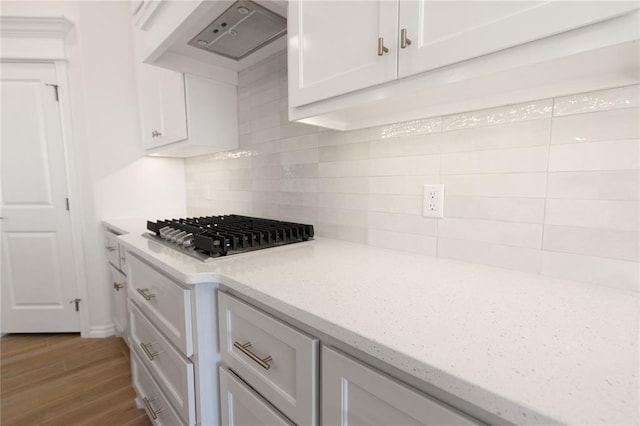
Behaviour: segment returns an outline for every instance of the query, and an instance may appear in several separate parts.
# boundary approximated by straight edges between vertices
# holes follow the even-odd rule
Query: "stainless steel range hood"
[[[262,6],[252,1],[246,0],[239,0],[232,5],[188,43],[189,45],[238,61],[286,34],[287,22],[285,18]]]

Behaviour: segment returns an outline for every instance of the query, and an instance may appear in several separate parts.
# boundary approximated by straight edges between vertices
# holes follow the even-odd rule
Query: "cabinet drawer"
[[[342,354],[322,346],[322,422],[327,425],[347,425],[351,424],[366,425],[474,425],[480,424],[429,397],[414,390]]]
[[[128,280],[129,284],[128,295],[130,299],[134,300],[140,309],[162,333],[188,357],[193,354],[191,304],[190,291],[183,288],[173,281],[134,256],[129,256],[129,275]]]
[[[294,425],[291,422],[279,413],[268,403],[239,379],[231,372],[220,366],[220,392],[221,414],[221,424],[224,426],[243,426],[250,425],[254,426],[267,425]]]
[[[106,229],[105,234],[105,250],[108,261],[114,266],[120,270],[120,264],[119,247],[117,239],[116,239],[118,235]]]
[[[195,405],[194,368],[193,364],[182,356],[153,326],[149,321],[140,311],[132,301],[129,305],[130,327],[132,344],[140,354],[142,361],[155,378],[186,424],[191,425],[195,424]]]
[[[227,294],[219,293],[219,306],[220,348],[223,362],[228,366],[253,388],[297,424],[313,425],[317,423],[317,376],[318,340],[300,332],[290,326]]]
[[[154,424],[158,425],[175,426],[184,424],[142,363],[135,351],[131,351],[131,356],[132,378],[133,386],[139,398],[143,403],[143,407]]]

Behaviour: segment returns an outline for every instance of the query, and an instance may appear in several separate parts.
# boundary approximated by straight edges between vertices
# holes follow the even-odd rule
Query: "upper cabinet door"
[[[184,74],[150,65],[139,64],[138,76],[142,114],[142,126],[143,146],[148,149],[187,139],[187,128],[186,107]]]
[[[402,0],[400,6],[400,31],[406,29],[407,37],[412,43],[401,49],[399,57],[398,74],[400,78],[480,56],[611,18],[637,8],[637,2],[599,1],[475,1],[452,1]]]
[[[397,78],[398,0],[362,1],[343,1],[293,0],[289,2],[288,25],[288,39],[289,101],[291,106],[303,105],[385,82]],[[379,37],[386,51],[378,52]]]

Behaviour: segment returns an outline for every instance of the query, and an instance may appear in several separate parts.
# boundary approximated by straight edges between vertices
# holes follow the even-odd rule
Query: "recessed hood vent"
[[[233,59],[237,61],[242,59],[255,51],[277,39],[285,34],[287,23],[285,18],[251,1],[243,0],[236,2],[187,44],[195,47]]]

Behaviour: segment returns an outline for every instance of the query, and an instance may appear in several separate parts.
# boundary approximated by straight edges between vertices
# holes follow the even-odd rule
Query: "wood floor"
[[[135,394],[131,386],[129,351],[126,345],[120,338],[84,339],[77,334],[15,334],[0,338],[0,422],[2,426],[23,425],[127,425],[133,426],[150,424],[144,411],[136,409],[134,401]]]

